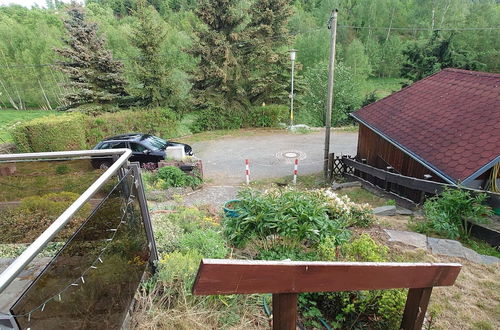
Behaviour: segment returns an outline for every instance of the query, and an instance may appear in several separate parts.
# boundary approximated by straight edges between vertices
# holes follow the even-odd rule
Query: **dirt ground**
[[[424,329],[500,329],[500,264],[482,265],[460,258],[437,255],[432,255],[428,251],[411,247],[400,243],[388,241],[388,235],[384,233],[382,227],[387,228],[384,224],[369,229],[370,235],[391,249],[391,253],[405,261],[424,262],[449,262],[462,264],[462,269],[454,286],[433,288]],[[392,228],[405,230],[399,226],[405,220],[400,216],[389,222]],[[385,219],[379,219],[382,224]]]

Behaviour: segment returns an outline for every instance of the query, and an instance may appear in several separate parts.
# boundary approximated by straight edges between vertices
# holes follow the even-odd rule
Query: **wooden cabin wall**
[[[357,159],[367,159],[367,164],[385,170],[387,166],[393,167],[395,172],[400,174],[417,178],[424,178],[424,174],[431,174],[433,181],[444,182],[441,178],[399,149],[366,126],[360,123],[359,126],[357,154]],[[420,193],[413,190],[401,187],[397,193],[416,201],[420,198]],[[378,185],[384,184],[375,180],[369,180]]]

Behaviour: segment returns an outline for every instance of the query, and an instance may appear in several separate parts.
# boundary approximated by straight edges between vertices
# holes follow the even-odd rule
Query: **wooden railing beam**
[[[453,285],[461,269],[461,265],[454,263],[395,263],[325,262],[259,261],[219,259],[202,259],[192,290],[195,295],[242,294],[273,293],[273,329],[292,330],[296,328],[297,314],[297,294],[305,292],[328,292],[408,288],[409,290],[401,328],[414,330],[421,329],[433,286],[446,286]]]

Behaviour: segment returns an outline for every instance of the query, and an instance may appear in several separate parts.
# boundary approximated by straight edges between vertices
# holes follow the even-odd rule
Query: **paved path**
[[[432,254],[464,258],[470,261],[481,264],[487,264],[498,263],[500,262],[500,258],[479,254],[473,250],[463,246],[460,242],[448,239],[439,239],[430,237],[414,232],[391,230],[385,229],[384,230],[389,236],[389,241],[400,242],[404,244],[418,248],[429,249]]]
[[[251,136],[228,137],[212,140],[192,143],[195,155],[203,160],[205,178],[211,179],[218,185],[232,185],[242,183],[245,179],[244,172],[245,168],[244,159],[250,159],[251,180],[288,176],[292,174],[294,158],[299,157],[299,174],[311,174],[321,172],[323,167],[324,139],[324,129],[313,132],[308,134],[292,133],[285,131],[264,131]],[[338,132],[334,131],[331,135],[331,151],[339,155],[344,154],[355,155],[357,145],[357,132]]]

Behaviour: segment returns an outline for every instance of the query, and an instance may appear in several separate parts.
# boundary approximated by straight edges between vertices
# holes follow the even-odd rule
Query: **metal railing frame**
[[[9,162],[18,161],[54,159],[62,158],[66,159],[70,158],[96,156],[120,156],[98,179],[91,184],[89,188],[78,197],[46,230],[20,255],[0,274],[0,295],[17,276],[45,247],[64,227],[71,219],[93,196],[104,184],[124,166],[128,165],[128,160],[132,153],[131,149],[109,149],[105,150],[91,150],[73,151],[51,152],[15,154],[0,155],[0,162]]]

